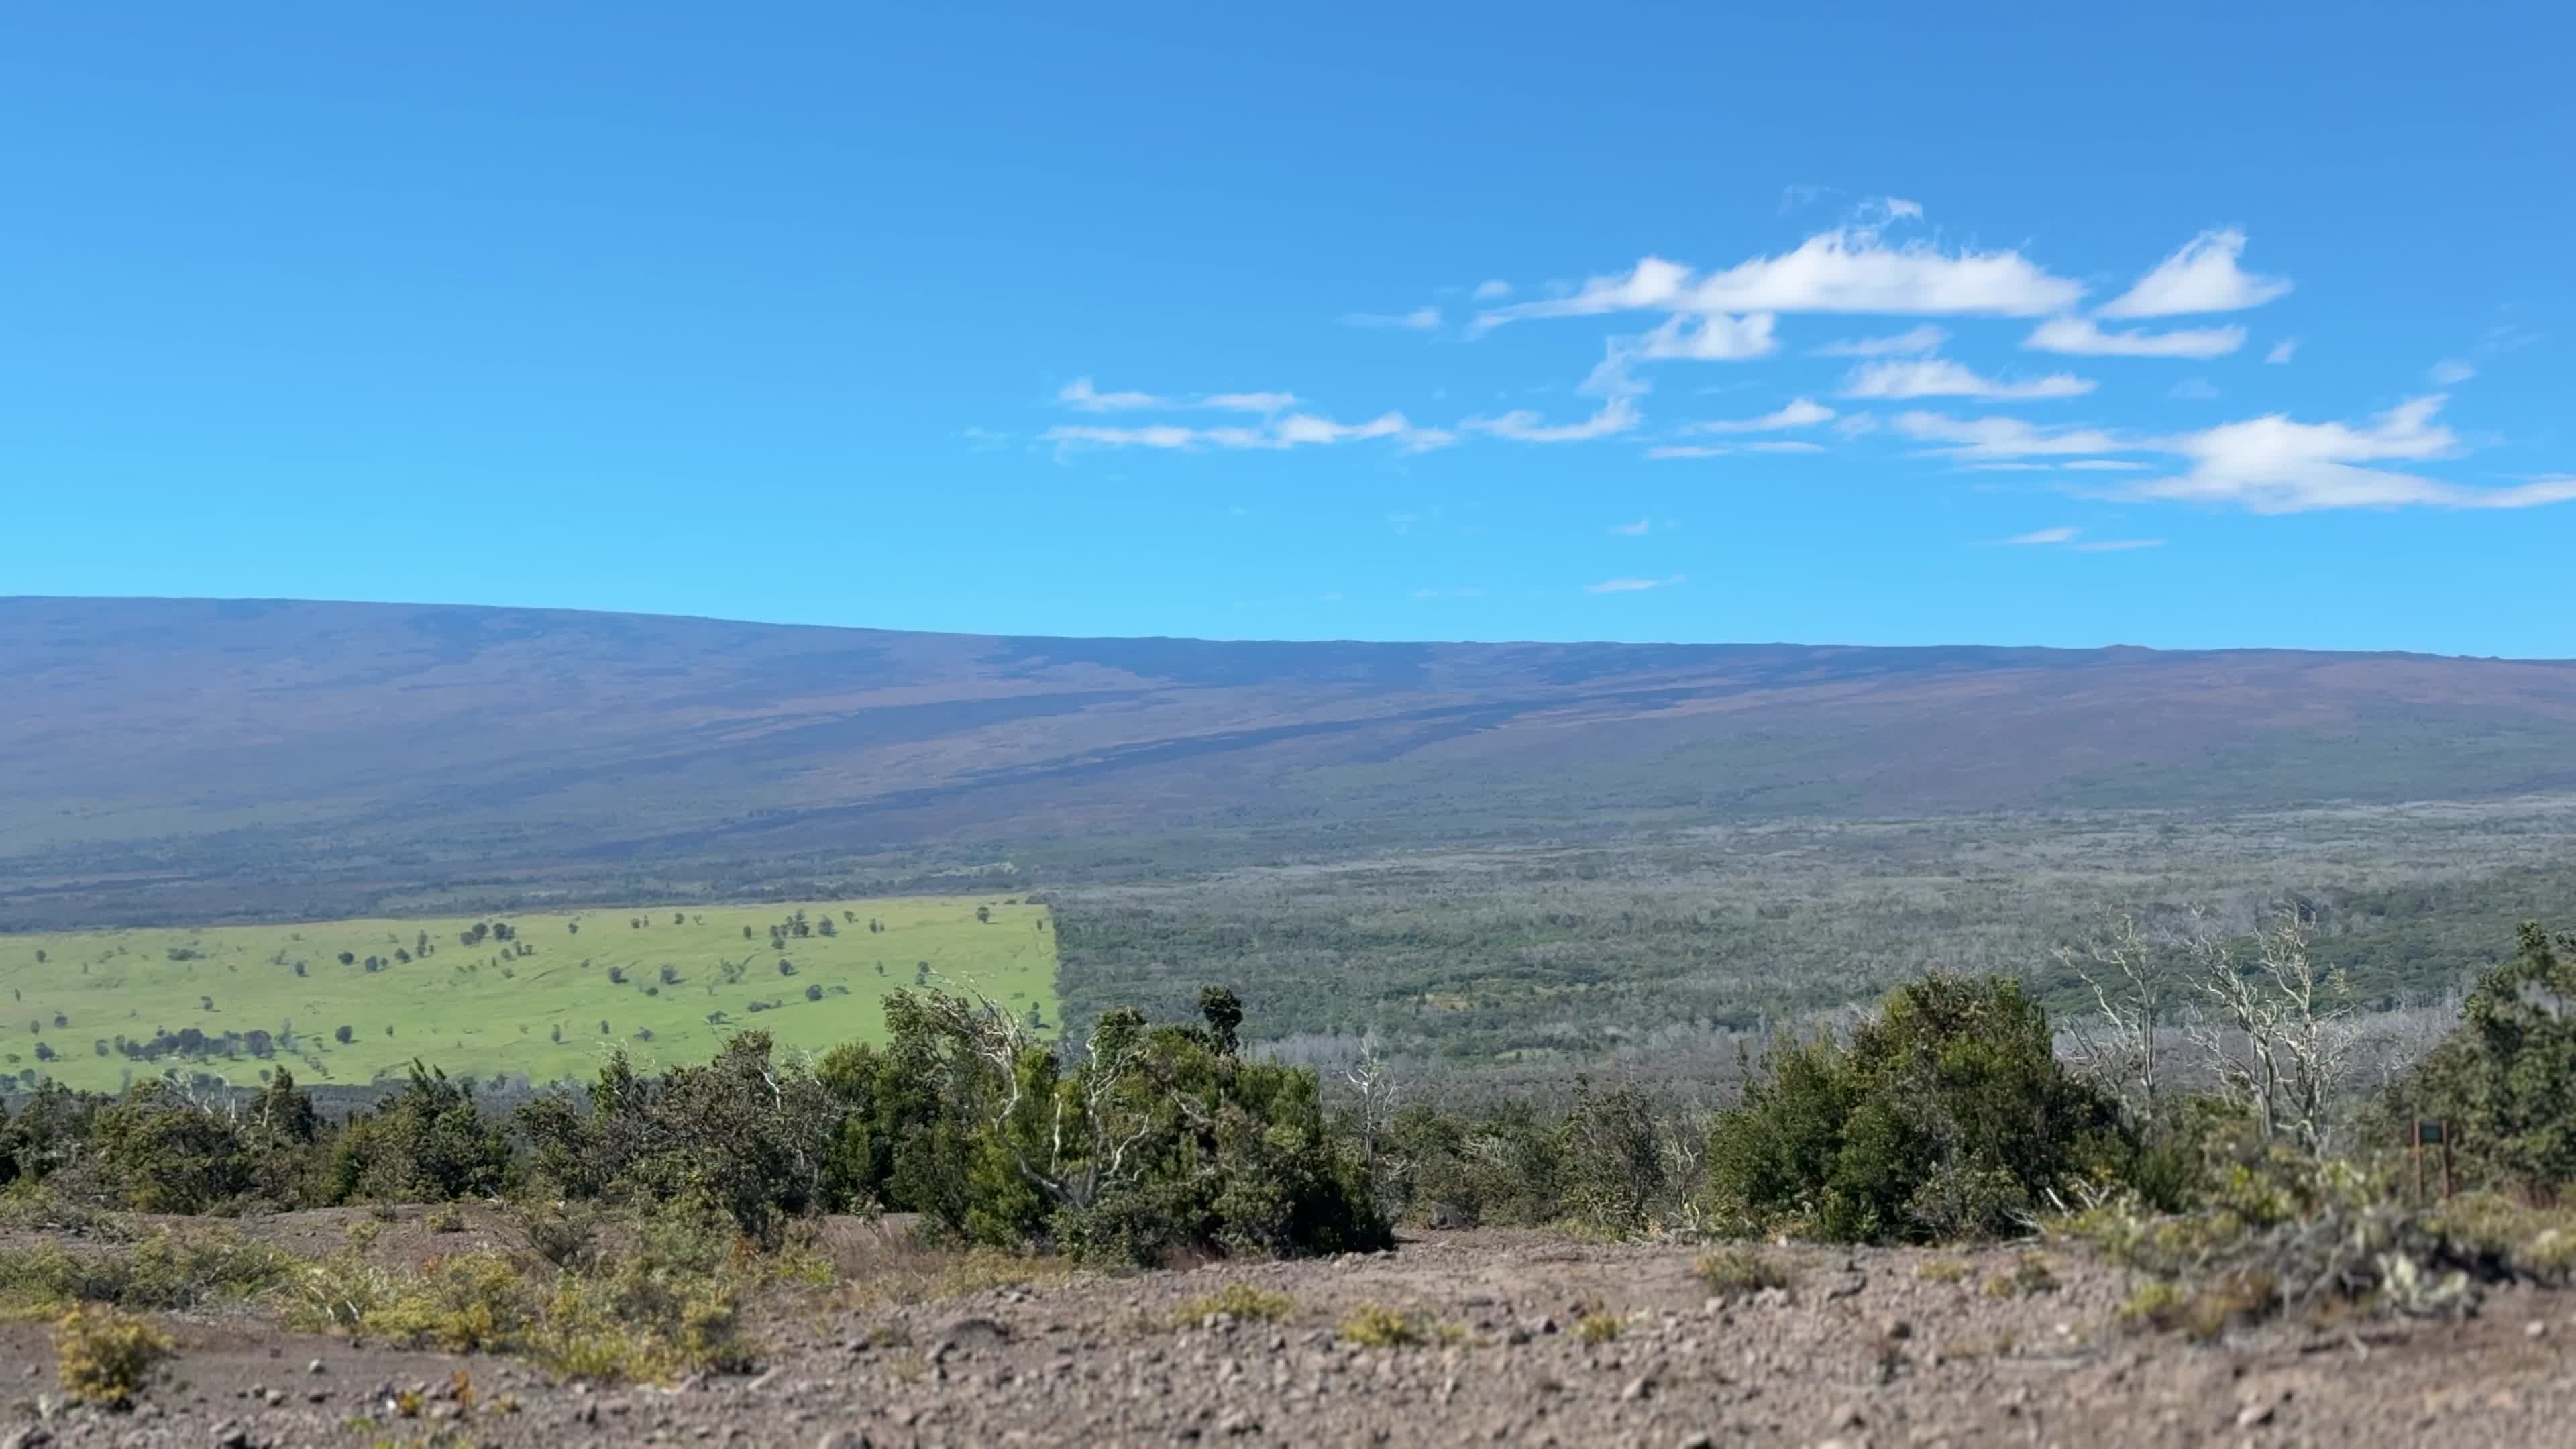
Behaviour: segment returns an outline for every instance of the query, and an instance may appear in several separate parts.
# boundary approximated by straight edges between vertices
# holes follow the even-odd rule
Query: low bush
[[[56,1322],[53,1335],[62,1387],[75,1400],[122,1409],[130,1406],[151,1379],[176,1353],[174,1341],[144,1320],[103,1305],[84,1305],[65,1312]]]
[[[1295,1300],[1286,1294],[1259,1289],[1247,1283],[1233,1282],[1213,1293],[1186,1302],[1172,1314],[1175,1326],[1188,1327],[1220,1315],[1242,1321],[1279,1322],[1293,1315],[1297,1306]]]
[[[1747,1295],[1769,1288],[1787,1289],[1793,1281],[1793,1274],[1784,1266],[1750,1249],[1735,1248],[1708,1252],[1698,1257],[1693,1266],[1694,1273],[1711,1293],[1730,1296]]]

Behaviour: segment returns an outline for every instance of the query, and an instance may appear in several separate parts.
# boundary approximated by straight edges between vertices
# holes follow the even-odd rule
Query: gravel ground
[[[2134,1282],[2074,1255],[2050,1254],[2045,1282],[2014,1252],[1766,1250],[1796,1273],[1792,1287],[1712,1301],[1682,1247],[1581,1245],[1540,1234],[1486,1230],[1428,1236],[1388,1255],[1073,1279],[912,1306],[843,1308],[865,1292],[778,1304],[760,1329],[770,1352],[757,1372],[648,1387],[553,1383],[526,1366],[273,1332],[255,1320],[175,1321],[177,1373],[131,1414],[38,1410],[55,1389],[42,1325],[0,1325],[2,1449],[50,1444],[155,1446],[748,1444],[823,1449],[927,1445],[1415,1444],[1980,1446],[1985,1445],[2576,1445],[2576,1296],[2510,1289],[2466,1322],[2277,1325],[2211,1345],[2122,1331],[2113,1316]],[[1369,1349],[1340,1340],[1337,1326],[1365,1304],[1418,1316],[1426,1343]],[[1235,1283],[1291,1299],[1280,1319],[1185,1318],[1192,1303]],[[408,1390],[420,1396],[411,1416],[391,1406]]]

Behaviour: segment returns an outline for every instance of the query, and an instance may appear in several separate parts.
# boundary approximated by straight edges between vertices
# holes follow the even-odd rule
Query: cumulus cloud
[[[2138,451],[2136,446],[2098,428],[2072,425],[2045,427],[2018,418],[1999,416],[1965,419],[1924,411],[1909,411],[1895,416],[1893,426],[1909,439],[1945,445],[1931,451],[1939,455],[1975,461],[2042,456],[2078,455]]]
[[[1342,314],[1337,320],[1341,325],[1364,328],[1388,328],[1412,330],[1430,330],[1440,326],[1441,315],[1437,307],[1425,306],[1407,312],[1390,314],[1358,312]]]
[[[1798,398],[1771,413],[1752,418],[1713,420],[1690,423],[1681,430],[1689,434],[1722,434],[1773,431],[1810,426],[1834,419],[1837,415],[1835,410],[1806,398]]]
[[[1534,410],[1515,410],[1495,417],[1471,418],[1459,424],[1461,429],[1516,441],[1535,443],[1560,443],[1590,441],[1632,430],[1640,420],[1635,406],[1626,396],[1611,397],[1592,417],[1576,423],[1549,425]]]
[[[1864,358],[1932,353],[1948,340],[1949,334],[1940,327],[1925,324],[1901,333],[1888,336],[1842,340],[1812,349],[1811,356]]]
[[[1959,396],[1998,399],[2041,399],[2079,396],[2095,390],[2096,382],[2063,372],[2023,381],[2005,381],[1981,376],[1959,362],[1935,357],[1911,360],[1868,363],[1855,368],[1844,383],[1841,395],[1848,398],[1904,399],[1937,396]]]
[[[2111,318],[2143,318],[2240,310],[2263,304],[2292,290],[2289,280],[2245,273],[2237,264],[2247,242],[2243,231],[2231,228],[2206,230],[2149,271],[2128,291],[2100,308],[2099,315]]]
[[[2244,345],[2246,330],[2237,326],[2157,332],[2137,331],[2106,331],[2090,318],[2071,316],[2052,317],[2039,325],[2023,342],[2022,347],[2070,355],[2150,357],[2205,359],[2232,353]]]
[[[1585,592],[1597,594],[1639,592],[1680,585],[1686,580],[1684,575],[1676,574],[1662,578],[1648,578],[1628,577],[1614,578],[1584,586]]]
[[[2461,447],[2455,434],[2435,418],[2445,398],[2434,395],[2408,400],[2359,427],[2340,422],[2302,423],[2280,413],[2223,425],[2170,440],[2166,448],[2190,460],[2184,472],[2132,485],[2130,496],[2239,506],[2257,513],[2282,513],[2332,508],[2422,506],[2470,509],[2512,509],[2576,500],[2576,478],[2541,478],[2506,487],[2470,487],[2370,464],[2429,461],[2455,455]]]
[[[1701,275],[1681,263],[1648,255],[1623,274],[1593,277],[1571,295],[1509,305],[1481,313],[1473,329],[1480,332],[1516,319],[1599,314],[1631,310],[1663,310],[1688,314],[1788,312],[1824,312],[2038,316],[2066,310],[2082,297],[2082,285],[2053,275],[2014,251],[1946,251],[1927,242],[1890,247],[1873,228],[1854,226],[1818,234],[1786,254],[1748,259],[1730,268]]]

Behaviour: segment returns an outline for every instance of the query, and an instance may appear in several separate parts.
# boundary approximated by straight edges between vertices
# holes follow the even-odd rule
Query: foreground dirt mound
[[[2122,1330],[2115,1312],[2134,1284],[2122,1273],[2064,1255],[1768,1249],[1759,1262],[1788,1272],[1785,1289],[1736,1280],[1714,1298],[1686,1248],[1578,1245],[1541,1235],[1494,1230],[1435,1235],[1388,1255],[1120,1276],[1090,1275],[930,1303],[866,1308],[867,1282],[781,1308],[760,1330],[770,1352],[758,1372],[649,1388],[556,1384],[519,1365],[272,1333],[245,1321],[177,1322],[178,1377],[129,1415],[80,1410],[33,1419],[35,1397],[52,1389],[42,1328],[0,1327],[0,1361],[22,1378],[0,1445],[735,1444],[806,1446],[1236,1444],[1874,1445],[2576,1444],[2576,1376],[2567,1360],[2576,1300],[2523,1290],[2491,1296],[2481,1316],[2462,1323],[2283,1325],[2208,1346]]]

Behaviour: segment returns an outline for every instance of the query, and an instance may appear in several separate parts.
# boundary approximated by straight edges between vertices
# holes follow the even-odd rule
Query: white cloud
[[[1777,350],[1774,315],[1764,311],[1736,317],[1721,313],[1703,316],[1695,328],[1686,325],[1686,319],[1678,314],[1651,331],[1633,339],[1635,355],[1651,359],[1744,360],[1765,356]]]
[[[1651,530],[1651,519],[1641,518],[1634,522],[1612,525],[1607,531],[1613,535],[1634,537],[1648,534]]]
[[[1218,393],[1205,399],[1198,406],[1212,409],[1270,414],[1295,406],[1299,400],[1295,395],[1285,392]]]
[[[2269,349],[2264,358],[2265,363],[2273,365],[2283,365],[2291,362],[2299,345],[2297,339],[2285,339]]]
[[[2176,382],[2167,392],[2168,398],[2181,401],[2201,401],[2214,400],[2220,396],[2219,390],[2205,378],[2193,377]]]
[[[1698,445],[1665,445],[1646,448],[1644,455],[1647,460],[1699,459],[1724,456],[1733,450],[1725,447]]]
[[[1880,426],[1878,418],[1873,414],[1865,412],[1846,415],[1834,423],[1834,431],[1848,438],[1860,436],[1877,431]]]
[[[2106,331],[2090,318],[2071,316],[2052,317],[2039,325],[2022,343],[2022,347],[2072,355],[2149,357],[2206,359],[2234,352],[2245,344],[2245,329],[2235,326],[2199,329],[2178,329],[2164,332]]]
[[[1948,340],[1949,334],[1940,327],[1925,324],[1900,334],[1878,337],[1842,340],[1813,349],[1809,355],[1832,357],[1875,357],[1920,354],[1934,351]]]
[[[1509,296],[1514,289],[1509,282],[1498,278],[1484,281],[1472,291],[1472,299],[1478,301],[1496,300]]]
[[[1889,195],[1878,202],[1879,207],[1890,220],[1921,219],[1925,211],[1918,202]]]
[[[1960,396],[2002,399],[2040,399],[2079,396],[2095,390],[2096,382],[2063,372],[2025,381],[2010,382],[1982,377],[1958,362],[1938,357],[1870,363],[1856,367],[1845,381],[1842,397],[1900,399],[1936,396]]]
[[[2191,460],[2186,472],[2132,485],[2131,496],[2240,506],[2257,513],[2283,513],[2327,508],[2421,506],[2476,509],[2524,508],[2576,499],[2576,478],[2543,478],[2504,488],[2467,487],[2410,473],[2363,465],[2388,462],[2417,462],[2449,457],[2460,450],[2457,435],[2434,419],[2444,399],[2435,395],[2410,400],[2378,415],[2367,427],[2338,422],[2303,424],[2280,413],[2228,424],[2172,439],[2165,447]]]
[[[2142,538],[2090,541],[2080,539],[2081,530],[2070,525],[2043,529],[2009,537],[1999,541],[2008,546],[2065,547],[2082,552],[2116,552],[2163,546],[2163,540]]]
[[[2150,465],[2138,461],[2091,458],[2066,461],[2058,466],[2067,471],[2146,471]]]
[[[1342,325],[1366,328],[1391,328],[1411,330],[1430,330],[1440,326],[1441,315],[1437,307],[1425,306],[1405,313],[1387,314],[1354,312],[1344,314],[1337,319]]]
[[[1257,427],[1231,426],[1200,428],[1166,424],[1131,427],[1063,425],[1039,434],[1040,440],[1057,444],[1061,448],[1143,448],[1161,450],[1190,450],[1204,447],[1225,450],[1285,450],[1307,445],[1326,445],[1378,439],[1395,439],[1411,452],[1446,446],[1457,440],[1449,430],[1413,426],[1400,412],[1388,412],[1366,422],[1347,424],[1307,413],[1269,420]]]
[[[1102,412],[1172,407],[1172,401],[1156,395],[1134,391],[1103,393],[1097,391],[1090,377],[1086,376],[1067,384],[1058,391],[1055,401],[1079,411]]]
[[[2070,425],[2044,427],[2004,415],[1963,420],[1920,410],[1901,413],[1893,421],[1897,430],[1912,439],[1949,445],[1936,450],[1937,454],[1971,460],[1983,460],[2136,451],[2135,446],[2097,428]]]
[[[1614,578],[1584,586],[1585,592],[1597,594],[1639,592],[1679,585],[1685,582],[1685,575],[1677,574],[1660,579],[1629,577]]]
[[[2082,285],[2050,274],[2015,251],[1948,252],[1926,242],[1888,247],[1873,228],[1847,227],[1813,236],[1789,253],[1748,259],[1733,267],[1701,276],[1685,265],[1649,255],[1624,274],[1591,278],[1572,295],[1494,308],[1480,315],[1473,330],[1480,332],[1520,318],[1589,315],[1628,310],[1664,310],[1680,313],[1838,312],[2039,316],[2069,309],[2082,296]]]
[[[2428,372],[2429,379],[2435,386],[2450,387],[2474,378],[2477,374],[2476,366],[2465,360],[2453,358],[2439,361]]]
[[[1640,422],[1635,406],[1626,396],[1611,397],[1593,416],[1579,423],[1551,425],[1544,423],[1537,412],[1519,409],[1495,417],[1467,419],[1459,425],[1462,430],[1480,432],[1515,441],[1535,443],[1556,443],[1589,441],[1631,430]]]
[[[1769,453],[1794,453],[1798,454],[1819,453],[1826,451],[1822,445],[1811,442],[1792,440],[1755,441],[1747,445],[1753,451]]]
[[[1686,425],[1681,431],[1690,434],[1724,434],[1772,431],[1809,426],[1831,420],[1837,415],[1834,409],[1805,398],[1798,398],[1772,413],[1753,418],[1703,421]]]
[[[2205,231],[2154,267],[2127,292],[2098,309],[2101,316],[2113,318],[2141,318],[2241,310],[2263,304],[2292,290],[2289,280],[2244,273],[2236,264],[2247,242],[2243,231],[2230,228]]]

